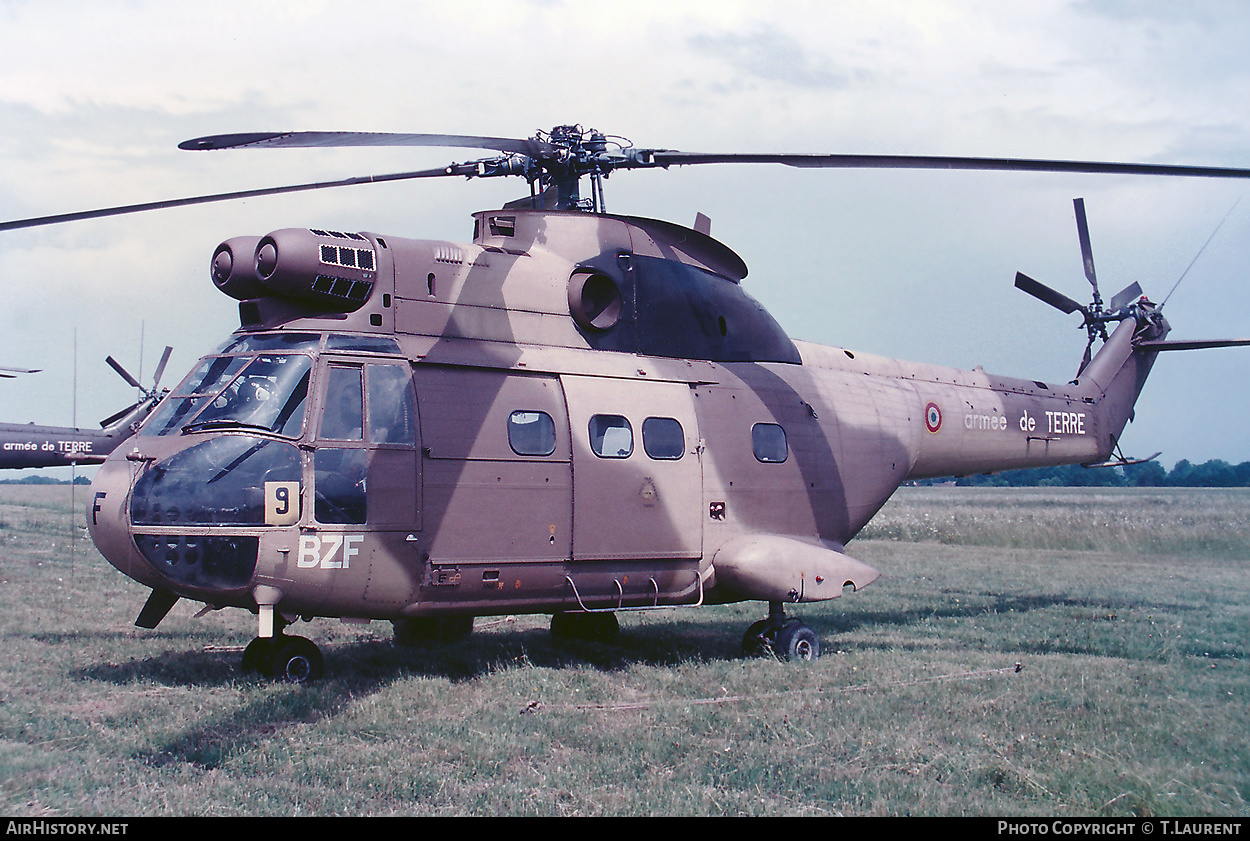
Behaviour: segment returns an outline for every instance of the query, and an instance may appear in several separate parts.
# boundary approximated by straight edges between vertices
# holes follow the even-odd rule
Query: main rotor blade
[[[49,225],[72,221],[121,215],[145,211],[304,191],[334,187],[466,174],[459,168],[463,165],[452,165],[445,168],[343,179],[343,180],[264,188],[120,206],[108,208],[31,218],[0,223],[0,231]]]
[[[327,132],[307,131],[301,132],[241,133],[204,136],[179,143],[179,148],[185,150],[215,150],[231,148],[314,148],[382,146],[416,146],[461,147],[488,149],[539,157],[551,154],[556,149],[552,145],[536,138],[524,139],[458,135],[367,132]]]
[[[1250,346],[1250,338],[1244,339],[1208,340],[1157,340],[1136,342],[1135,347],[1158,351],[1203,349],[1227,347]]]
[[[1083,198],[1075,198],[1074,206],[1085,275],[1097,296],[1098,288],[1086,216]]]
[[[1079,310],[1083,312],[1084,307],[1061,293],[1023,274],[1018,272],[1015,281],[1015,287],[1068,314]]]
[[[803,168],[880,168],[1055,172],[1233,178],[1250,178],[1250,169],[1180,165],[1030,159],[941,156],[835,154],[767,154],[745,153],[710,154],[648,149],[642,156],[660,166],[712,163],[774,163]]]

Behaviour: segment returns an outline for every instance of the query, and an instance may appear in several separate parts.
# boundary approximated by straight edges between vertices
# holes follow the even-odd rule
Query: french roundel
[[[936,433],[940,428],[942,420],[941,409],[934,403],[928,403],[925,412],[925,425],[929,432]]]

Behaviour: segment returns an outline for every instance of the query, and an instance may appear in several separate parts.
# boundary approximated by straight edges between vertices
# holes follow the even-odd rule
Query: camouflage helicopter
[[[156,370],[152,388],[145,388],[110,355],[105,361],[128,383],[140,391],[141,399],[101,421],[99,429],[22,424],[0,423],[0,469],[16,469],[99,464],[115,449],[128,439],[167,392],[159,390],[159,382],[173,348],[166,347]]]
[[[743,633],[743,650],[805,661],[820,655],[820,639],[785,606],[833,599],[874,582],[879,572],[848,554],[845,547],[903,482],[919,478],[1071,463],[1125,463],[1117,443],[1158,351],[1250,343],[1246,340],[1173,342],[1161,310],[1134,283],[1102,304],[1081,200],[1076,201],[1078,231],[1093,302],[1085,306],[1021,273],[1016,286],[1065,312],[1081,312],[1090,343],[1072,382],[1050,383],[889,359],[792,339],[742,287],[747,265],[697,218],[693,227],[605,212],[602,180],[616,170],[712,163],[770,163],[801,167],[950,168],[1248,178],[1250,170],[1120,163],[900,156],[687,153],[634,146],[580,126],[560,126],[527,139],[450,135],[311,132],[218,135],[180,143],[186,150],[399,145],[492,149],[494,156],[435,169],[154,202],[4,223],[4,229],[323,187],[448,176],[525,178],[530,196],[475,215],[472,242],[460,243],[321,229],[287,229],[226,240],[211,255],[211,280],[238,303],[240,327],[202,360],[95,474],[88,524],[93,541],[112,565],[152,590],[135,623],[153,629],[181,598],[255,613],[257,634],[242,656],[244,668],[291,681],[315,679],[325,668],[317,645],[285,630],[296,619],[392,620],[397,635],[466,632],[476,616],[548,613],[553,635],[612,638],[619,612],[759,601],[769,609]]]

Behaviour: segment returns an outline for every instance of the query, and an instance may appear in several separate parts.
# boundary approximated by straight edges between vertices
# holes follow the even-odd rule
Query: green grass
[[[1250,810],[1250,597],[1250,491],[904,488],[849,551],[883,572],[871,587],[833,602],[792,608],[821,634],[827,655],[807,666],[738,655],[745,625],[764,614],[759,604],[623,615],[619,644],[555,644],[543,616],[484,620],[466,641],[422,648],[393,646],[388,622],[353,627],[322,619],[298,628],[323,646],[328,676],[314,686],[294,687],[241,676],[238,655],[252,634],[254,618],[238,610],[192,618],[199,605],[180,603],[155,632],[131,625],[147,594],[100,559],[81,528],[70,530],[70,488],[3,488],[0,495],[0,811],[12,815],[854,815],[1245,816]],[[76,491],[79,524],[90,494]]]

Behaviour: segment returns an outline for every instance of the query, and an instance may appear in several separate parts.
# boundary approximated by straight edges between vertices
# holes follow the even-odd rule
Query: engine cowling
[[[361,234],[305,229],[282,229],[261,237],[236,237],[221,243],[214,253],[211,269],[215,285],[233,298],[247,300],[275,296],[312,304],[322,311],[348,313],[358,310],[371,297],[377,277],[377,253],[373,242]]]

